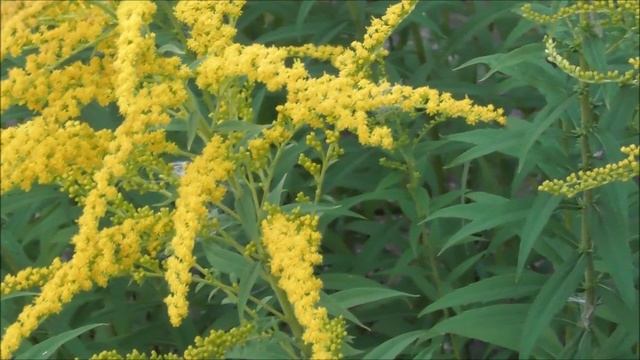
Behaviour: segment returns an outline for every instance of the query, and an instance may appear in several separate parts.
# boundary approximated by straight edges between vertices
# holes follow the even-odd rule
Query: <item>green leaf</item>
[[[537,115],[533,121],[533,127],[524,139],[524,145],[521,149],[518,156],[518,167],[517,172],[520,172],[522,169],[529,151],[533,145],[544,132],[548,128],[556,121],[575,100],[575,95],[571,95],[555,103],[546,105]],[[520,138],[519,141],[523,141]]]
[[[321,292],[319,304],[327,309],[328,313],[333,316],[341,316],[357,325],[362,328],[368,330],[366,331],[371,331],[371,329],[360,322],[358,318],[352,313],[324,292]]]
[[[382,300],[402,296],[416,297],[417,295],[410,294],[391,289],[374,287],[362,287],[364,288],[359,288],[343,290],[330,295],[332,299],[345,308],[349,308],[355,306]]]
[[[238,298],[237,309],[240,320],[244,318],[244,310],[252,289],[255,283],[262,268],[261,267],[260,262],[255,262],[249,267],[248,265],[245,269],[245,272],[242,274],[239,285]]]
[[[603,198],[598,205],[599,211],[592,216],[591,226],[596,252],[602,259],[606,270],[611,276],[621,297],[626,305],[631,308],[635,307],[637,294],[637,290],[634,283],[634,274],[637,274],[637,270],[634,266],[634,256],[629,245],[628,217],[629,218],[627,197],[616,192],[622,188],[617,184],[612,184],[602,188]]]
[[[195,112],[191,112],[188,117],[188,118],[186,126],[187,132],[186,131],[187,141],[187,150],[190,150],[197,133],[198,123],[198,114]]]
[[[36,292],[21,291],[17,291],[19,292],[15,292],[5,295],[0,296],[0,301],[3,301],[8,300],[14,298],[29,296],[37,296],[40,294]]]
[[[567,298],[573,293],[580,282],[586,265],[586,257],[575,254],[557,269],[544,285],[532,304],[529,312],[525,321],[519,347],[520,351],[520,358],[525,359],[529,357],[538,339],[543,331],[549,324],[555,314],[563,308],[566,303]]]
[[[528,214],[528,210],[520,210],[516,211],[507,211],[500,213],[489,213],[465,225],[448,239],[442,247],[438,254],[439,255],[452,246],[456,245],[466,238],[475,233],[496,227],[500,225],[522,219]]]
[[[249,122],[237,120],[228,120],[217,124],[213,127],[213,131],[217,133],[228,134],[234,132],[244,133],[249,137],[253,137],[269,126],[270,125],[262,125],[254,124]]]
[[[204,249],[205,256],[212,267],[217,270],[226,273],[239,275],[244,273],[245,269],[250,266],[247,259],[236,253],[225,249],[211,242],[204,242]]]
[[[50,203],[56,200],[52,199],[60,199],[64,198],[64,194],[52,187],[42,187],[39,186],[32,188],[29,192],[13,191],[5,193],[0,200],[0,213],[4,216],[10,213],[25,207],[34,205],[42,201],[46,200]]]
[[[320,277],[323,283],[323,289],[343,290],[361,287],[381,287],[383,286],[374,280],[358,275],[354,274],[342,273],[324,273],[320,275]]]
[[[185,54],[184,48],[183,50],[177,43],[170,42],[159,47],[157,51],[161,54],[170,53],[181,55]]]
[[[529,304],[498,304],[475,309],[471,309],[453,317],[441,321],[428,331],[427,339],[448,333],[452,333],[458,335],[483,341],[513,350],[518,350],[519,337],[523,329],[523,321],[529,311]]]
[[[260,216],[255,212],[257,211],[251,191],[250,185],[243,183],[241,186],[241,191],[236,193],[235,204],[235,208],[240,218],[242,227],[248,239],[254,241],[258,239],[259,235],[257,218]]]
[[[418,317],[441,309],[474,303],[481,303],[504,299],[515,299],[535,294],[542,286],[546,277],[532,272],[528,272],[523,275],[518,283],[515,274],[501,275],[483,279],[458,289],[456,289],[429,305],[417,315]]]
[[[280,205],[281,200],[283,191],[284,184],[287,178],[288,173],[287,175],[286,172],[282,177],[281,179],[272,191],[267,195],[267,199],[266,199],[268,203],[276,205]]]
[[[607,72],[607,60],[606,56],[607,52],[606,45],[602,38],[600,38],[593,36],[586,36],[582,41],[582,49],[584,53],[585,58],[590,68],[599,72]]]
[[[299,37],[307,35],[313,35],[326,28],[326,22],[315,22],[313,23],[309,22],[299,29],[296,24],[278,27],[277,29],[261,35],[254,41],[257,43],[270,43],[278,41],[293,40]]]
[[[483,81],[485,80],[495,73],[514,65],[529,61],[536,61],[544,52],[544,46],[538,43],[534,43],[520,47],[508,53],[501,53],[485,56],[478,57],[470,60],[455,68],[454,71],[473,65],[481,63],[487,64],[491,67],[490,71],[478,81]]]
[[[550,218],[553,212],[557,207],[562,199],[562,197],[540,192],[537,195],[531,208],[528,213],[525,223],[520,233],[521,240],[518,254],[517,269],[517,278],[521,274],[528,256],[536,241],[539,237]]]
[[[395,337],[379,345],[370,351],[363,359],[367,360],[388,359],[395,359],[403,350],[417,339],[427,332],[424,330],[416,330]]]
[[[82,327],[67,331],[47,339],[37,344],[16,356],[16,359],[26,359],[30,360],[39,359],[49,359],[56,351],[59,347],[83,333],[99,326],[109,325],[105,323],[98,323],[96,324],[91,324],[83,326]]]
[[[309,12],[315,3],[315,0],[308,0],[302,2],[297,15],[296,22],[296,30],[299,34],[302,30],[302,26]]]
[[[445,280],[446,284],[451,284],[457,280],[461,276],[479,261],[488,251],[484,250],[468,258],[461,262],[450,271]]]

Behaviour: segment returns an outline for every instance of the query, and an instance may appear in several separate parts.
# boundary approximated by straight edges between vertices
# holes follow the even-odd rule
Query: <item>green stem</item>
[[[319,176],[317,180],[317,186],[314,199],[314,204],[318,203],[322,194],[323,187],[323,183],[326,175],[326,172],[330,165],[331,157],[335,148],[333,143],[328,146],[327,152],[323,155],[321,171]]]
[[[407,165],[407,169],[409,173],[409,183],[407,187],[416,207],[416,215],[417,219],[425,219],[429,211],[422,206],[415,189],[421,184],[419,184],[419,173],[416,171],[414,158],[407,155],[404,151],[400,151]],[[436,287],[438,297],[444,296],[442,282],[438,268],[437,260],[428,238],[427,230],[425,225],[421,225],[420,239],[426,256],[426,260],[429,264],[433,281]],[[462,359],[459,351],[457,338],[452,334],[450,334],[453,352],[456,359]],[[450,318],[449,312],[447,308],[443,310],[444,319]]]
[[[228,295],[232,295],[237,297],[237,291],[232,287],[225,284],[214,279],[209,280],[198,277],[193,276],[192,281],[196,283],[203,283],[211,286],[220,288]],[[253,302],[257,305],[262,307],[267,310],[281,320],[281,321],[285,321],[285,316],[280,312],[271,306],[259,299],[251,295],[250,294],[249,300]],[[162,278],[165,276],[160,273],[145,271],[145,276],[157,278]],[[244,310],[250,315],[254,317],[257,315],[251,313],[249,307]]]
[[[180,25],[177,21],[173,14],[169,5],[169,2],[165,1],[159,1],[158,4],[165,12],[170,21],[174,31],[183,45],[187,52],[187,40],[184,34]]]
[[[215,206],[219,208],[232,217],[239,222],[242,222],[242,220],[240,216],[234,211],[225,205],[221,203],[216,203]]]
[[[595,288],[596,284],[593,255],[593,245],[589,227],[589,220],[593,199],[593,195],[591,190],[585,190],[582,195],[580,243],[580,251],[585,254],[587,263],[584,276],[585,280],[585,303],[582,310],[581,318],[584,328],[590,330],[592,315],[595,309]],[[585,171],[589,170],[591,166],[591,151],[589,143],[588,134],[591,130],[594,120],[594,115],[591,106],[589,93],[587,84],[581,82],[580,87],[581,135],[580,140],[580,146],[582,165],[582,170]],[[584,56],[580,57],[580,66],[584,69],[587,65]]]
[[[262,198],[261,207],[264,206],[265,201],[269,192],[270,187],[275,171],[275,167],[280,158],[282,154],[283,147],[281,144],[277,149],[274,157],[268,169],[267,170],[267,174],[266,178],[262,182],[262,188],[263,194]]]
[[[416,54],[420,63],[422,64],[426,63],[426,55],[419,26],[415,23],[414,22],[411,26],[411,32],[414,42],[416,50]]]
[[[299,342],[299,347],[303,354],[302,358],[309,358],[308,347],[302,342],[303,329],[295,316],[292,304],[289,301],[286,295],[278,285],[276,280],[270,273],[266,272],[265,280],[270,284],[281,306],[284,316],[282,320],[288,324],[294,336]]]

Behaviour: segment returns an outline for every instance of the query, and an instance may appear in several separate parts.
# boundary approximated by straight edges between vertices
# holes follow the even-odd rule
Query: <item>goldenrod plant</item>
[[[183,359],[238,358],[505,358],[614,358],[638,356],[637,305],[638,299],[637,256],[638,100],[638,36],[640,9],[636,1],[447,3],[410,0],[374,2],[154,1],[2,1],[0,191],[2,198],[1,328],[0,358]]]

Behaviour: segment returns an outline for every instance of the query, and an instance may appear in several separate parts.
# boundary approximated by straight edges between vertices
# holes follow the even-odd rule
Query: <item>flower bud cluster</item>
[[[245,342],[254,329],[254,324],[247,324],[242,326],[236,327],[226,332],[221,330],[212,330],[207,337],[203,338],[199,336],[195,338],[194,343],[185,350],[182,357],[174,353],[158,354],[155,350],[148,354],[135,349],[131,352],[123,356],[114,350],[104,351],[94,355],[89,359],[94,360],[180,360],[223,359],[226,352],[230,349]]]
[[[548,35],[545,39],[545,51],[547,55],[547,59],[558,66],[562,70],[569,75],[583,82],[590,83],[608,83],[613,82],[621,84],[633,84],[637,86],[639,82],[638,75],[637,58],[631,58],[627,61],[634,67],[631,69],[622,73],[617,70],[611,70],[605,73],[592,70],[586,70],[577,65],[572,64],[558,53],[555,41]]]
[[[570,198],[581,192],[601,186],[616,181],[627,181],[640,175],[640,168],[638,158],[640,151],[638,145],[633,144],[621,148],[621,152],[627,155],[627,158],[612,164],[586,171],[580,171],[571,174],[563,180],[556,179],[543,182],[538,188],[539,191],[544,191],[556,195],[560,195]]]
[[[640,19],[640,6],[638,2],[634,0],[595,0],[593,1],[579,1],[567,6],[560,7],[555,13],[549,15],[540,13],[534,10],[531,4],[526,4],[521,7],[522,16],[530,20],[540,24],[549,24],[558,22],[560,20],[573,16],[586,13],[596,13],[603,14],[611,18],[611,23],[619,23],[623,20],[625,15],[631,16],[635,22],[636,28]]]
[[[234,328],[226,332],[221,330],[212,330],[209,335],[203,338],[199,336],[195,337],[194,345],[188,347],[183,354],[184,360],[213,359],[219,359],[224,358],[225,353],[230,349],[245,342],[254,329],[254,324],[246,324],[242,326]]]

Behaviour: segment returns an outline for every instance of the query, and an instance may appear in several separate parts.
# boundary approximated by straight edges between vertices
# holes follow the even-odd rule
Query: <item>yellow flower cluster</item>
[[[8,78],[2,81],[2,96],[1,111],[6,110],[11,104],[25,104],[32,110],[43,111],[42,115],[48,117],[60,113],[61,122],[67,120],[79,114],[79,105],[83,105],[96,98],[103,104],[107,103],[111,96],[109,59],[102,61],[98,58],[94,58],[86,65],[78,61],[63,70],[58,69],[70,56],[111,35],[114,28],[109,17],[99,8],[79,3],[62,1],[46,2],[24,2],[24,7],[2,24],[2,46],[12,46],[11,54],[27,45],[37,47],[38,52],[26,56],[24,69],[14,68],[9,71]],[[73,91],[67,92],[71,86]]]
[[[539,191],[544,191],[556,195],[560,195],[570,198],[583,191],[595,188],[616,181],[627,181],[640,175],[640,166],[638,160],[640,153],[640,149],[637,145],[634,144],[620,148],[621,152],[628,156],[619,162],[590,170],[573,173],[563,180],[556,179],[543,182],[538,188]]]
[[[340,320],[330,321],[326,309],[318,305],[323,282],[314,275],[314,266],[322,263],[322,257],[319,251],[321,239],[320,233],[316,230],[318,218],[312,215],[299,216],[295,215],[287,215],[276,212],[267,217],[261,224],[263,244],[270,258],[270,270],[272,274],[278,277],[278,285],[286,294],[293,307],[296,318],[304,328],[303,341],[312,346],[312,357],[318,359],[332,359],[341,357],[341,343],[345,334],[344,325]]]
[[[200,156],[195,159],[186,169],[185,175],[181,178],[173,221],[175,228],[175,235],[171,241],[171,246],[173,253],[167,260],[167,269],[165,276],[171,294],[165,299],[171,324],[178,327],[188,312],[187,294],[191,280],[191,268],[196,263],[192,253],[196,237],[204,220],[207,216],[207,202],[216,203],[221,201],[226,189],[218,184],[226,179],[233,168],[233,163],[228,160],[228,144],[220,136],[216,135],[208,143]]]
[[[94,360],[175,360],[183,359],[185,360],[216,359],[223,359],[227,351],[245,342],[254,328],[253,324],[248,324],[233,328],[228,331],[216,330],[211,330],[208,336],[204,338],[197,336],[194,341],[194,344],[189,346],[184,352],[182,357],[172,353],[162,354],[152,351],[150,355],[135,350],[123,356],[114,350],[110,351],[104,351],[94,355],[89,359]]]
[[[281,121],[282,122],[275,122],[269,127],[261,131],[261,134],[248,142],[248,148],[251,158],[251,162],[250,167],[256,170],[263,169],[266,164],[271,146],[274,145],[278,146],[283,144],[291,138],[292,132],[287,127],[285,123]]]
[[[77,182],[81,183],[97,169],[107,151],[107,146],[111,138],[111,133],[105,130],[96,132],[85,123],[70,121],[59,127],[45,121],[43,117],[39,117],[23,125],[2,130],[0,134],[0,145],[4,153],[0,161],[0,171],[2,175],[2,182],[0,186],[0,193],[4,193],[15,186],[28,191],[34,183],[47,184],[57,181],[66,183]]]
[[[144,249],[140,247],[145,238],[161,238],[164,234],[157,231],[166,231],[168,227],[158,227],[157,224],[163,223],[162,218],[168,217],[167,211],[152,215],[147,215],[144,211],[140,217],[133,217],[126,220],[121,224],[106,228],[99,232],[93,240],[90,246],[82,250],[76,247],[73,258],[68,262],[62,263],[42,286],[40,295],[35,299],[34,303],[23,308],[16,321],[6,329],[0,345],[0,359],[10,358],[12,354],[19,346],[22,340],[27,337],[36,329],[40,322],[50,315],[61,311],[63,305],[71,301],[74,296],[80,292],[90,290],[94,284],[105,286],[110,277],[129,272],[136,260],[142,256]],[[11,286],[13,279],[8,277],[6,286]]]
[[[480,121],[506,123],[506,118],[501,109],[496,109],[492,106],[478,106],[468,99],[460,101],[427,87],[416,88],[390,84],[386,82],[375,83],[367,79],[350,76],[350,71],[344,71],[351,62],[339,49],[320,49],[315,54],[322,53],[324,58],[332,54],[342,54],[333,59],[340,70],[339,76],[325,74],[313,79],[300,61],[295,61],[291,67],[285,66],[285,60],[297,52],[285,47],[269,47],[258,44],[249,45],[231,44],[217,55],[206,58],[197,69],[197,85],[215,94],[220,93],[222,87],[231,79],[244,76],[251,82],[260,82],[265,84],[268,90],[275,91],[287,88],[287,102],[277,107],[280,118],[289,118],[297,126],[305,124],[315,128],[328,128],[331,124],[337,131],[348,130],[357,134],[360,142],[365,145],[378,146],[388,149],[393,148],[393,139],[389,127],[369,124],[367,112],[387,106],[398,106],[404,111],[413,112],[418,108],[426,107],[428,115],[465,118],[468,123],[475,124]],[[412,8],[414,2],[406,1],[392,7],[383,18],[384,30],[375,25],[368,31],[369,37],[364,43],[371,45],[390,30],[395,22],[399,22]],[[309,44],[301,53],[314,54]]]
[[[199,56],[210,54],[216,54],[222,51],[231,44],[236,33],[235,22],[241,13],[245,0],[219,0],[217,1],[180,1],[175,8],[175,17],[191,27],[190,32],[191,38],[187,40],[187,46]]]
[[[75,295],[96,285],[105,287],[111,277],[135,273],[135,264],[146,263],[167,245],[172,252],[166,263],[166,280],[171,290],[166,302],[171,323],[177,327],[188,313],[187,295],[195,262],[193,251],[196,239],[208,220],[207,204],[220,202],[225,194],[224,183],[235,169],[234,158],[229,154],[236,135],[213,135],[180,180],[175,212],[138,209],[124,198],[121,190],[158,191],[176,179],[169,176],[169,165],[160,155],[180,151],[164,137],[171,110],[192,111],[193,104],[184,105],[187,98],[186,80],[194,74],[176,57],[159,56],[150,26],[157,7],[152,1],[101,2],[26,1],[2,4],[2,37],[0,57],[17,56],[28,50],[23,68],[12,68],[1,84],[0,112],[21,104],[37,114],[29,122],[1,130],[1,193],[17,187],[27,190],[35,183],[58,183],[83,206],[77,233],[71,241],[75,251],[71,260],[62,264],[58,259],[47,268],[31,269],[4,278],[1,293],[41,285],[41,292],[5,331],[0,347],[0,358],[8,358],[45,318],[60,311]],[[250,119],[250,93],[257,82],[264,83],[269,91],[287,90],[287,101],[277,108],[277,120],[247,144],[247,150],[256,164],[267,158],[271,145],[282,145],[303,125],[325,133],[328,144],[336,144],[342,130],[354,132],[362,144],[392,150],[395,138],[390,125],[368,115],[389,106],[411,113],[424,110],[431,117],[462,117],[470,124],[494,121],[503,125],[507,121],[501,109],[476,105],[468,99],[460,100],[426,87],[417,88],[367,80],[368,67],[386,54],[382,43],[415,6],[416,0],[406,0],[389,8],[382,18],[373,20],[362,42],[354,42],[351,47],[309,45],[280,47],[234,43],[235,25],[244,1],[195,2],[181,0],[175,8],[175,16],[190,28],[187,45],[202,61],[196,70],[196,83],[202,91],[205,103],[210,92],[216,96],[211,125],[231,119]],[[261,223],[265,245],[271,258],[271,269],[293,305],[297,320],[305,329],[302,340],[311,345],[314,358],[338,357],[345,328],[343,319],[329,320],[326,309],[317,306],[322,282],[313,276],[313,266],[321,263],[316,217],[273,214]],[[124,120],[115,131],[97,131],[79,120],[83,107],[94,100],[103,106],[115,101]],[[231,340],[217,333],[184,354],[190,358],[219,353]],[[338,75],[311,76],[301,61],[302,56],[327,61],[337,68]],[[92,58],[86,59],[83,50],[93,49]],[[240,338],[246,329],[232,333]]]
[[[24,290],[35,287],[40,287],[50,279],[62,266],[62,262],[59,258],[55,258],[49,266],[40,268],[35,268],[29,267],[22,270],[15,275],[7,274],[0,284],[0,295],[7,295],[13,292]]]
[[[51,122],[61,123],[79,116],[81,107],[94,100],[104,106],[113,100],[111,81],[113,74],[111,59],[92,58],[87,64],[76,62],[60,70],[47,71],[40,68],[32,72],[28,70],[19,68],[13,68],[9,70],[7,79],[1,81],[1,111],[7,110],[11,105],[25,105],[30,109],[39,112]]]
[[[118,27],[112,30],[117,36],[117,42],[102,38],[97,48],[104,54],[103,59],[94,58],[85,65],[78,61],[58,70],[59,62],[74,52],[75,47],[81,48],[98,39],[93,28],[112,16],[98,8],[84,3],[72,3],[61,8],[51,7],[53,21],[71,11],[80,19],[86,19],[88,23],[61,24],[59,32],[29,39],[40,48],[37,56],[22,69],[11,71],[8,79],[3,81],[3,110],[13,104],[25,104],[34,110],[42,111],[42,115],[19,127],[2,130],[2,161],[3,191],[17,185],[27,188],[33,181],[48,182],[56,179],[71,191],[73,182],[87,184],[86,179],[78,179],[91,174],[93,187],[83,200],[85,207],[78,222],[79,230],[72,240],[75,252],[72,259],[54,273],[32,305],[23,308],[16,322],[7,328],[0,349],[2,358],[9,358],[22,341],[49,315],[57,312],[79,292],[90,289],[94,283],[105,287],[110,277],[128,272],[145,251],[159,251],[161,235],[172,227],[167,225],[168,210],[152,215],[148,209],[129,209],[127,219],[120,218],[113,226],[99,230],[100,219],[106,214],[109,203],[126,204],[115,185],[118,178],[126,175],[128,163],[144,163],[142,154],[155,154],[176,149],[164,140],[164,132],[153,128],[168,123],[170,119],[164,110],[180,105],[186,97],[183,81],[190,73],[177,59],[157,56],[153,35],[147,31],[141,33],[151,20],[156,6],[150,2],[124,2],[117,8]],[[80,107],[94,99],[106,105],[115,95],[125,120],[113,135],[104,131],[95,132],[87,126],[71,120],[79,115]],[[69,42],[65,41],[64,29],[69,29]],[[56,52],[56,58],[45,57],[52,52]],[[87,31],[84,35],[74,35],[83,29]]]
[[[295,57],[308,57],[319,60],[324,61],[332,61],[337,58],[345,51],[345,47],[330,45],[321,45],[317,46],[310,44],[305,44],[300,46],[285,46],[281,48],[287,51],[288,56]]]
[[[555,63],[559,68],[569,75],[583,82],[590,83],[603,83],[614,82],[622,84],[633,84],[637,86],[639,84],[638,73],[638,67],[635,65],[636,61],[633,57],[627,61],[633,66],[633,68],[621,74],[618,70],[611,70],[606,73],[590,70],[583,70],[580,66],[572,64],[558,53],[555,42],[551,37],[547,36],[545,39],[545,51],[547,55],[547,59],[551,62]]]
[[[635,0],[608,0],[595,0],[593,1],[577,1],[571,5],[561,7],[558,11],[553,14],[549,15],[539,13],[534,10],[531,4],[526,4],[521,7],[522,16],[532,21],[542,24],[554,23],[558,21],[574,15],[589,13],[601,13],[609,16],[614,20],[619,21],[623,17],[625,13],[633,16],[637,27],[640,16],[640,4]]]
[[[335,62],[336,66],[340,69],[342,76],[354,76],[360,78],[365,78],[368,74],[367,66],[383,58],[388,54],[387,50],[383,48],[383,44],[393,31],[405,17],[409,15],[417,3],[417,0],[402,0],[402,1],[388,8],[384,15],[380,18],[374,18],[369,26],[362,42],[355,41],[351,45],[351,50],[346,51],[337,58]]]

